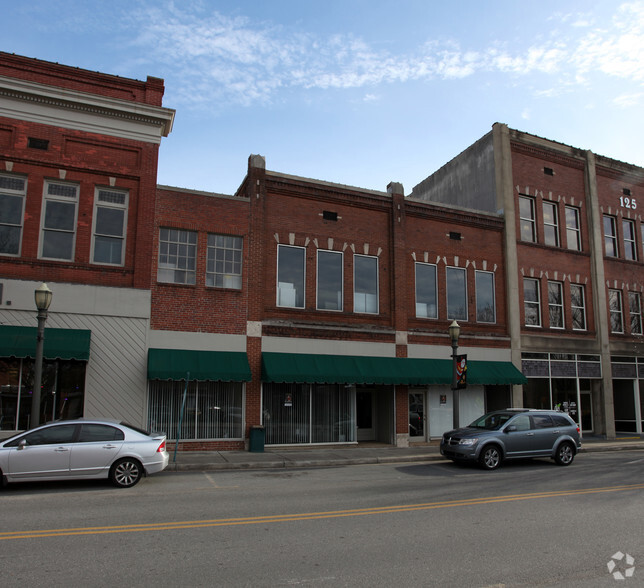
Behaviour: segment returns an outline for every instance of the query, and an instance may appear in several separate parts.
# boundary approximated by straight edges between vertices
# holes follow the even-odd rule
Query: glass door
[[[421,442],[426,440],[425,425],[425,391],[423,390],[409,391],[409,442]]]

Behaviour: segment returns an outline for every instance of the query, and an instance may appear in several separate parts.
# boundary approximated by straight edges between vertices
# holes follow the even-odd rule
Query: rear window
[[[551,428],[554,426],[551,417],[548,415],[533,415],[532,417],[535,429]]]
[[[124,433],[119,429],[112,426],[100,424],[82,424],[78,442],[96,442],[107,441],[124,440]]]
[[[552,415],[552,418],[555,424],[555,426],[573,426],[573,425],[567,417],[563,415]]]
[[[141,434],[146,436],[150,436],[150,431],[146,430],[130,424],[126,422],[120,422],[121,425],[133,430]]]

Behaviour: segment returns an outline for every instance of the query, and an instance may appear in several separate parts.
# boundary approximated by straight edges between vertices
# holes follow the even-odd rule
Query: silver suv
[[[558,411],[526,409],[507,409],[486,414],[476,420],[467,427],[449,431],[443,435],[440,446],[440,450],[442,455],[456,462],[465,461],[477,461],[484,469],[491,470],[496,469],[503,460],[515,458],[548,457],[554,459],[558,465],[570,465],[581,446],[579,426],[566,414]]]

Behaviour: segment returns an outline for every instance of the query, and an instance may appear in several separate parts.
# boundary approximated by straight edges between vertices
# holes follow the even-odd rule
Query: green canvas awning
[[[267,353],[262,353],[262,381],[269,382],[360,384],[418,385],[437,384],[450,385],[452,381],[452,360],[433,359],[326,355],[283,353]],[[473,384],[521,384],[528,381],[510,362],[469,361],[468,366],[468,383]]]
[[[70,359],[87,361],[89,359],[91,330],[45,328],[44,337],[43,354],[45,359]],[[0,357],[34,358],[36,351],[37,327],[27,327],[0,325]]]
[[[251,372],[246,353],[241,352],[207,351],[167,349],[148,349],[148,379],[173,380],[185,380],[188,372],[190,380],[234,381],[241,382],[251,380]]]

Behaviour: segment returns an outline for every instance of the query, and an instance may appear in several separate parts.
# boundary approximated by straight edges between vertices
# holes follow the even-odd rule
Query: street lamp
[[[460,333],[460,327],[454,319],[448,328],[451,341],[452,353],[452,386],[451,386],[453,394],[453,428],[459,428],[459,392],[457,384],[457,358],[458,344]]]
[[[34,383],[32,396],[31,419],[31,426],[38,426],[40,422],[41,386],[42,378],[43,354],[45,321],[47,320],[47,312],[51,303],[53,294],[45,282],[35,290],[35,301],[38,312],[37,316],[38,324],[35,362]]]

